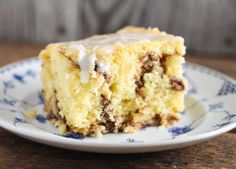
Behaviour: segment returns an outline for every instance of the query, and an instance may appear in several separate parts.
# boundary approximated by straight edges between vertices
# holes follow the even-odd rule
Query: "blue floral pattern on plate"
[[[186,107],[185,111],[181,113],[181,119],[177,124],[172,127],[148,127],[134,134],[107,134],[100,138],[85,137],[79,134],[67,133],[64,135],[60,135],[55,127],[47,120],[45,112],[43,110],[43,98],[41,92],[41,83],[39,78],[40,66],[40,61],[34,57],[34,59],[26,60],[0,68],[0,94],[0,109],[1,113],[0,120],[0,125],[4,128],[13,131],[23,130],[30,133],[32,133],[27,136],[32,139],[39,137],[35,134],[45,135],[45,140],[49,137],[56,140],[60,147],[65,146],[64,139],[69,140],[75,140],[78,145],[86,144],[97,145],[121,145],[140,145],[152,144],[159,145],[165,142],[175,143],[175,140],[179,140],[187,138],[196,138],[198,135],[207,134],[209,138],[211,133],[222,133],[236,127],[236,108],[234,105],[234,100],[236,100],[236,85],[235,81],[220,73],[210,69],[197,65],[189,63],[184,65],[185,75],[189,82],[189,91],[186,100]],[[28,119],[27,112],[32,109],[36,109],[37,113],[34,119]],[[206,83],[215,84],[208,88]],[[44,142],[49,145],[50,140]],[[71,149],[81,149],[75,147]]]

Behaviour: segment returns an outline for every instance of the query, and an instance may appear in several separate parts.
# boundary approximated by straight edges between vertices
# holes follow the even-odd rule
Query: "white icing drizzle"
[[[115,34],[109,38],[107,38],[101,39],[100,43],[104,45],[111,44],[118,41],[121,42],[125,43],[126,42],[134,40],[138,40],[151,39],[155,37],[154,35],[148,34]]]
[[[100,35],[91,37],[84,40],[79,41],[76,43],[83,44],[85,46],[90,48],[95,46],[99,46],[110,45],[116,42],[120,42],[125,43],[130,41],[141,40],[147,40],[157,38],[159,38],[159,35],[151,34],[143,34],[134,33],[130,34],[118,34]]]
[[[96,55],[94,54],[90,54],[92,55],[85,56],[80,58],[79,60],[79,64],[81,69],[80,74],[80,79],[81,83],[87,83],[89,79],[90,74],[94,69],[95,65]]]
[[[71,74],[66,73],[68,74],[65,74],[65,79],[69,79],[70,75]]]
[[[97,46],[104,46],[108,45],[108,46],[113,44],[116,42],[120,42],[125,43],[130,41],[141,40],[147,40],[154,39],[162,41],[162,40],[167,41],[183,41],[183,38],[178,36],[172,36],[167,34],[163,32],[159,33],[161,34],[145,33],[146,34],[138,33],[119,33],[103,35],[97,35],[90,37],[89,38],[77,41],[72,41],[68,44],[79,46],[77,45],[82,45],[87,48],[93,48]]]
[[[86,50],[84,46],[82,45],[77,44],[73,44],[69,46],[69,49],[79,51],[77,58],[77,63],[80,67],[80,82],[83,83],[87,83],[89,81],[90,73],[94,70],[96,58],[96,54],[94,53],[88,55],[86,54]]]
[[[98,72],[102,73],[106,73],[110,74],[109,69],[110,68],[108,64],[107,66],[106,64],[101,62],[97,62],[98,66],[97,71],[98,69]]]
[[[81,83],[87,83],[89,80],[90,74],[93,70],[94,72],[96,57],[96,51],[97,47],[102,46],[107,46],[106,51],[107,49],[107,52],[113,51],[110,45],[115,43],[116,42],[120,42],[125,43],[130,41],[141,40],[148,40],[152,39],[167,40],[171,41],[174,40],[184,40],[180,37],[176,37],[168,36],[161,34],[155,35],[157,34],[151,34],[129,33],[118,33],[116,34],[94,36],[83,40],[70,42],[69,44],[69,48],[70,50],[74,50],[78,52],[77,61],[77,63],[80,67],[80,79]],[[97,61],[98,67],[98,71],[101,73],[109,73],[109,66],[101,62]],[[90,53],[86,52],[86,48],[87,49],[91,52]]]

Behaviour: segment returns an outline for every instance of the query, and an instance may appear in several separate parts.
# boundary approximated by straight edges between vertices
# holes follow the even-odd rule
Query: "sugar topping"
[[[98,66],[97,71],[101,73],[106,73],[110,74],[109,69],[110,68],[109,65],[104,64],[106,63],[101,62],[97,62]]]
[[[77,63],[80,67],[80,82],[83,83],[87,83],[89,80],[90,73],[94,70],[96,58],[96,54],[94,52],[90,54],[87,54],[86,51],[85,47],[82,45],[77,44],[73,44],[69,46],[69,49],[78,51],[77,62]]]
[[[168,41],[183,41],[183,39],[182,37],[172,36],[167,34],[163,32],[159,33],[161,34],[145,33],[146,34],[140,33],[120,33],[101,35],[97,35],[81,40],[77,41],[73,41],[68,44],[73,45],[82,45],[87,49],[92,49],[101,46],[109,46],[117,42],[126,43],[131,41],[146,40],[158,40],[163,41],[161,40]]]
[[[125,43],[129,41],[140,40],[150,39],[155,38],[155,35],[151,34],[136,34],[132,33],[134,34],[118,34],[110,35],[109,39],[108,37],[104,37],[104,38],[100,40],[100,44],[103,45],[113,44],[114,43],[118,41],[121,42]]]
[[[130,41],[141,40],[159,39],[160,40],[168,40],[170,41],[178,39],[178,40],[182,40],[182,38],[180,37],[168,36],[165,34],[152,34],[130,33],[117,33],[115,34],[101,35],[95,36],[82,40],[78,41],[70,42],[69,48],[70,50],[74,50],[78,52],[77,61],[77,63],[80,67],[80,79],[81,83],[87,83],[89,80],[90,74],[93,70],[94,72],[95,65],[95,61],[97,62],[98,66],[98,72],[103,73],[109,73],[109,66],[104,64],[104,63],[97,61],[96,56],[96,52],[97,47],[102,46],[108,46],[115,43],[115,42],[119,42],[126,43]],[[110,50],[112,48],[106,48]]]
[[[115,34],[101,35],[93,36],[89,38],[75,42],[72,42],[73,45],[73,43],[78,44],[82,44],[88,48],[94,47],[97,46],[102,46],[114,44],[116,42],[120,42],[125,43],[130,41],[141,40],[147,40],[157,38],[159,38],[159,35],[151,34],[138,34],[134,33],[132,34]]]

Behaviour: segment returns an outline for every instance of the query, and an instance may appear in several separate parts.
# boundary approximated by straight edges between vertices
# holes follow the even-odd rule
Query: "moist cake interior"
[[[74,42],[50,44],[39,54],[42,61],[42,69],[41,78],[43,82],[43,93],[45,100],[45,109],[49,117],[58,128],[61,133],[70,132],[79,133],[84,135],[97,136],[105,133],[114,132],[120,132],[131,133],[136,131],[145,126],[173,125],[179,118],[179,114],[184,108],[184,97],[187,88],[186,81],[183,76],[182,64],[184,63],[184,58],[185,50],[184,41],[181,37],[177,37],[161,32],[156,28],[150,29],[127,27],[114,34],[102,35],[93,36],[84,40]]]

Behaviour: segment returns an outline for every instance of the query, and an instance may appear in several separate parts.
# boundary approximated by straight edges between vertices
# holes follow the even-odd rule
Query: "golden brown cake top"
[[[112,53],[117,52],[123,49],[122,44],[128,44],[130,48],[134,49],[142,44],[146,44],[144,48],[150,48],[153,42],[163,43],[167,46],[173,46],[165,48],[166,54],[173,54],[174,50],[181,55],[185,54],[184,40],[183,38],[162,32],[157,28],[147,28],[128,26],[112,34],[97,35],[81,40],[77,41],[65,42],[50,44],[47,48],[55,48],[59,49],[62,54],[67,57],[71,60],[76,64],[80,66],[81,74],[81,82],[87,82],[90,73],[94,68],[95,62],[98,62],[102,60],[102,62],[109,62],[108,60],[112,58]],[[106,72],[107,66],[103,66],[104,70],[100,70]],[[162,51],[159,51],[160,56],[161,55],[164,49],[161,49]],[[103,63],[100,64],[103,65]]]
[[[87,49],[95,48],[101,46],[111,46],[115,43],[117,42],[126,43],[132,41],[154,40],[161,41],[184,41],[182,37],[172,35],[165,32],[161,32],[158,28],[146,28],[140,27],[128,26],[119,30],[115,33],[99,35],[95,35],[78,41],[64,42],[59,43],[57,44],[62,44],[66,46],[73,45],[82,45]]]

